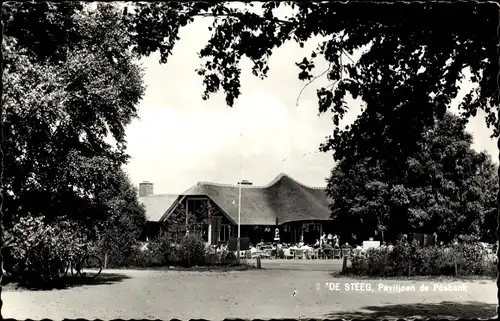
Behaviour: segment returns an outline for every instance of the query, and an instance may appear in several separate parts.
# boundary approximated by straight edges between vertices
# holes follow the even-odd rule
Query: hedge
[[[187,235],[183,237],[179,244],[173,244],[171,238],[166,234],[162,234],[159,238],[149,243],[146,248],[137,248],[132,251],[132,254],[126,257],[116,257],[108,255],[107,260],[107,268],[137,267],[142,268],[153,267],[176,266],[188,267],[197,266],[222,266],[233,265],[237,262],[234,254],[226,251],[222,252],[213,251],[205,246],[205,243],[196,235]]]
[[[401,243],[398,243],[391,249],[387,247],[383,247],[375,249],[361,250],[354,250],[350,266],[343,271],[344,274],[363,276],[388,277],[405,276],[444,276],[449,275],[470,276],[474,275],[495,277],[497,273],[496,262],[496,255],[490,250],[478,244],[463,244],[445,247],[439,246],[434,246],[421,248],[415,243],[410,245]]]

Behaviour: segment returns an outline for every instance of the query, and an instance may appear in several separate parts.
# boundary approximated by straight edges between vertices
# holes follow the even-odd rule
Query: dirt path
[[[496,286],[492,280],[439,282],[440,285],[466,285],[464,291],[442,291],[433,289],[435,280],[408,281],[358,280],[332,277],[330,272],[319,271],[269,268],[269,269],[233,272],[127,271],[119,270],[107,271],[98,284],[79,286],[63,290],[45,291],[10,290],[6,288],[2,295],[4,305],[2,313],[4,318],[30,319],[97,318],[101,319],[134,318],[187,319],[191,318],[220,319],[231,317],[236,318],[361,318],[374,317],[379,318],[442,317],[490,317],[495,314]],[[368,291],[367,286],[347,289],[345,285],[351,282],[369,283],[372,289]],[[397,293],[396,285],[414,286],[416,291]],[[419,291],[422,285],[430,287],[428,292]],[[379,284],[386,287],[379,289]]]

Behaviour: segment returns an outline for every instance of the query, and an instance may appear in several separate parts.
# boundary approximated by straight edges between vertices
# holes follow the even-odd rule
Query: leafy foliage
[[[95,11],[79,4],[27,3],[3,3],[5,31],[3,47],[4,55],[3,99],[4,153],[4,200],[5,224],[9,226],[20,217],[31,215],[43,215],[50,220],[62,215],[92,224],[95,220],[105,219],[107,215],[102,209],[101,199],[95,197],[109,186],[127,159],[125,151],[125,127],[136,115],[136,106],[144,92],[141,70],[129,49],[129,37],[120,15],[113,6],[100,4]],[[110,144],[105,140],[110,133],[117,144]]]
[[[190,267],[190,266],[203,265],[205,262],[205,244],[200,237],[192,234],[186,234],[182,239],[179,245],[180,262],[182,265]]]
[[[146,220],[145,209],[143,205],[139,203],[137,190],[132,184],[127,174],[123,171],[119,171],[111,185],[97,196],[104,201],[104,211],[109,215],[107,219],[99,241],[99,247],[102,252],[105,253],[115,261],[114,264],[119,265],[130,256],[131,256],[137,247],[138,242],[145,230]]]
[[[31,218],[33,217],[24,217],[10,229],[10,237],[9,241],[12,256],[15,261],[13,268],[16,277],[27,283],[42,285],[50,285],[59,280],[60,272],[65,268],[66,264],[76,257],[81,257],[90,244],[86,234],[82,232],[82,228],[76,224],[69,221],[60,221],[56,223],[49,224],[45,223],[43,217]]]
[[[269,69],[268,62],[273,50],[292,40],[302,47],[307,40],[320,36],[320,42],[316,50],[297,64],[299,80],[310,80],[318,58],[326,60],[330,66],[326,76],[332,85],[318,89],[319,112],[332,111],[335,128],[333,134],[322,147],[323,150],[333,150],[338,160],[353,154],[355,150],[387,160],[394,168],[417,148],[415,143],[422,134],[425,127],[433,124],[435,118],[441,118],[458,91],[458,81],[464,78],[462,71],[467,67],[472,75],[472,81],[477,85],[463,100],[461,105],[465,118],[475,115],[480,108],[487,113],[487,124],[492,127],[498,137],[496,107],[499,102],[496,87],[496,76],[498,72],[497,53],[495,45],[497,21],[495,5],[468,3],[453,4],[453,14],[449,15],[451,5],[446,3],[399,3],[384,5],[371,2],[345,3],[309,2],[281,2],[269,1],[256,8],[251,2],[232,7],[222,3],[161,3],[137,4],[129,13],[130,29],[135,35],[133,41],[138,52],[146,55],[159,49],[162,57],[162,62],[166,62],[178,37],[179,28],[193,21],[195,17],[213,17],[212,36],[199,53],[207,61],[197,72],[202,76],[205,88],[204,99],[220,90],[224,91],[229,107],[240,95],[240,62],[243,57],[249,58],[254,64],[252,72],[259,77],[265,77]],[[338,127],[348,108],[345,102],[347,95],[364,100],[367,107],[351,127],[343,130]],[[368,48],[356,62],[351,57],[354,51]],[[278,9],[287,10],[291,13],[285,17]]]
[[[422,248],[415,244],[408,245],[400,242],[396,244],[393,248],[385,247],[363,251],[356,251],[352,259],[352,263],[345,273],[355,275],[386,277],[403,276],[425,276],[454,275],[455,271],[455,261],[460,266],[458,270],[459,275],[480,275],[492,277],[496,276],[496,257],[491,249],[485,248],[476,243],[465,243],[450,247],[441,247],[435,246]]]
[[[182,236],[181,240],[177,243],[172,243],[172,237],[168,232],[163,232],[156,238],[148,243],[147,247],[141,249],[137,247],[126,257],[119,261],[114,257],[110,256],[109,267],[140,267],[144,268],[149,267],[182,266],[182,267],[203,266],[222,266],[235,265],[236,261],[236,257],[233,253],[226,250],[222,251],[216,251],[212,247],[207,248],[200,236],[192,233]]]
[[[497,168],[486,153],[478,153],[472,149],[473,138],[465,129],[465,123],[457,116],[447,112],[443,119],[437,122],[435,126],[428,127],[423,136],[417,143],[421,152],[409,157],[407,171],[392,171],[390,178],[382,169],[382,162],[369,159],[346,158],[333,169],[327,185],[327,194],[335,202],[331,207],[333,217],[343,229],[340,233],[348,239],[353,232],[364,239],[373,235],[374,230],[384,231],[387,238],[395,240],[399,234],[413,232],[432,234],[437,231],[439,240],[449,241],[462,234],[480,235],[485,241],[493,241],[491,231],[481,232],[496,216],[495,196],[498,188],[495,183],[498,179],[496,173]]]
[[[11,2],[2,4],[2,19],[4,23],[4,39],[15,39],[18,46],[27,50],[27,55],[38,61],[42,62],[48,60],[54,62],[66,60],[67,49],[71,44],[78,43],[83,35],[80,32],[80,28],[77,17],[84,9],[84,5],[80,2],[46,3]]]

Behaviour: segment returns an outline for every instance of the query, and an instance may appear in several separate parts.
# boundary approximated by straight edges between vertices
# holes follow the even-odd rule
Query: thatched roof
[[[140,196],[139,201],[145,206],[146,212],[146,217],[148,221],[158,222],[165,213],[176,201],[179,195],[177,194],[161,194],[159,195],[152,195],[141,197]]]
[[[330,220],[329,202],[325,193],[325,188],[307,186],[282,173],[266,186],[256,186],[242,185],[241,208],[241,225],[275,225],[277,218],[279,224],[292,221],[311,220]],[[200,182],[177,197],[177,202],[184,196],[207,196],[235,222],[238,222],[238,186],[204,182]],[[171,210],[176,208],[172,205]]]

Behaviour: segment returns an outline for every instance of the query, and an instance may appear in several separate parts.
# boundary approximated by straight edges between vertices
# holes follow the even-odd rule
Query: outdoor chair
[[[333,249],[332,256],[334,260],[336,258],[341,259],[341,249],[337,248],[339,249]]]
[[[320,251],[319,249],[314,249],[310,251],[311,255],[311,259],[319,259],[319,255]]]

